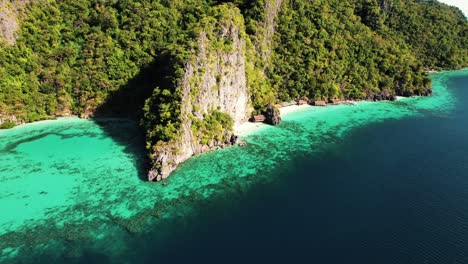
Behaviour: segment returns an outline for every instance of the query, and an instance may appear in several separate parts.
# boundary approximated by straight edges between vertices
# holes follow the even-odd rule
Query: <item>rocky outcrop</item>
[[[4,124],[2,123],[10,122],[14,123],[18,125],[20,124],[24,124],[24,121],[19,120],[16,116],[12,115],[6,115],[0,114],[0,125]]]
[[[261,68],[257,73],[253,73],[254,64],[258,62],[267,67],[272,48],[273,37],[275,33],[275,21],[280,11],[283,0],[266,0],[264,9],[265,13],[264,20],[259,22],[259,30],[253,46],[248,44],[248,37],[245,32],[243,18],[238,9],[230,7],[229,12],[220,12],[230,15],[221,17],[216,21],[212,21],[201,26],[205,29],[200,31],[198,42],[193,58],[186,64],[180,85],[182,93],[181,120],[181,125],[178,138],[166,143],[160,143],[155,146],[151,155],[152,167],[148,174],[148,180],[161,180],[167,177],[178,165],[194,155],[205,152],[217,147],[223,147],[235,144],[237,139],[229,129],[224,130],[221,137],[209,139],[209,142],[202,142],[203,135],[197,134],[192,126],[205,118],[213,109],[230,115],[234,122],[234,129],[248,118],[252,112],[249,100],[252,87],[248,79],[266,79]],[[281,122],[280,111],[272,105],[267,111],[267,122],[276,126]]]
[[[410,97],[413,96],[431,96],[432,94],[432,90],[415,91],[401,91],[397,89],[396,91],[396,95],[388,91],[370,92],[368,94],[365,99],[369,101],[392,101],[396,100],[396,96]]]
[[[381,91],[379,92],[371,92],[366,96],[366,100],[373,101],[385,101],[383,100],[393,101],[396,99],[395,95],[387,91]]]
[[[27,3],[32,0],[0,0],[0,40],[4,40],[8,45],[14,45],[16,38],[16,33],[19,27],[19,21],[20,13],[22,9]]]
[[[151,158],[153,162],[152,167],[148,174],[148,180],[161,180],[167,177],[181,163],[194,155],[208,151],[214,148],[234,145],[237,139],[229,128],[225,128],[221,136],[207,139],[192,128],[195,124],[202,121],[214,110],[228,114],[233,120],[234,128],[242,123],[250,114],[248,88],[246,74],[246,36],[242,17],[238,9],[231,9],[228,17],[224,17],[205,25],[199,34],[198,46],[192,59],[185,65],[185,72],[180,84],[182,93],[181,118],[181,125],[178,138],[166,143],[160,143],[155,146]]]
[[[0,129],[7,129],[15,127],[15,126],[25,124],[25,121],[18,118],[14,115],[7,115],[0,113]]]
[[[433,92],[432,89],[430,90],[425,90],[422,95],[423,96],[432,96]]]
[[[268,105],[265,116],[266,118],[265,122],[272,125],[279,125],[282,119],[281,118],[279,109],[273,105]]]
[[[224,25],[216,38],[225,38],[232,42],[232,47],[227,47],[233,51],[221,50],[209,50],[212,48],[206,32],[201,32],[199,43],[199,52],[195,61],[188,63],[185,70],[185,75],[182,84],[183,97],[182,98],[183,105],[181,113],[183,117],[192,114],[198,118],[203,118],[203,115],[211,110],[217,109],[222,112],[230,114],[237,126],[244,120],[249,112],[247,108],[248,99],[246,74],[245,71],[245,40],[239,38],[241,25]]]

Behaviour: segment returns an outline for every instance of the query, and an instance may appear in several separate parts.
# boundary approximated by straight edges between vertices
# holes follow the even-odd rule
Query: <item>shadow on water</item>
[[[120,118],[96,118],[92,121],[99,126],[104,132],[106,137],[112,138],[117,144],[124,147],[124,152],[131,156],[138,173],[139,180],[147,180],[146,174],[149,166],[149,162],[145,145],[145,136],[144,132],[135,120]]]
[[[280,179],[273,184],[258,183],[240,194],[235,187],[236,178],[218,187],[219,195],[207,200],[197,200],[194,195],[187,196],[182,203],[172,204],[180,212],[184,212],[184,206],[196,208],[193,214],[176,213],[170,219],[145,226],[145,232],[130,233],[124,238],[114,237],[125,242],[125,249],[114,248],[109,256],[96,249],[84,249],[80,256],[72,259],[61,257],[59,263],[276,263],[316,262],[321,263],[467,263],[468,255],[467,227],[466,223],[468,207],[468,179],[459,176],[466,172],[468,161],[468,141],[459,140],[468,136],[467,107],[461,103],[453,119],[432,116],[393,120],[367,125],[349,134],[346,141],[332,148],[293,159],[288,165],[274,170],[269,177]],[[463,101],[468,98],[468,90],[457,89],[457,98]],[[35,263],[50,263],[54,257],[45,256]]]
[[[135,157],[135,165],[138,169],[138,175],[141,180],[147,180],[146,174],[149,168],[149,161],[147,154],[144,129],[138,125],[143,115],[143,109],[145,102],[152,94],[156,87],[169,88],[174,91],[173,79],[176,60],[169,52],[162,52],[152,63],[142,68],[138,74],[124,85],[109,95],[104,103],[96,109],[94,122],[101,127],[105,133],[119,144],[125,146],[125,151]]]
[[[35,258],[35,263],[258,263],[294,263],[298,262],[341,263],[467,263],[468,255],[468,228],[466,224],[468,205],[468,179],[464,177],[468,164],[468,142],[463,140],[468,135],[467,106],[460,103],[453,120],[437,116],[387,121],[366,126],[348,135],[345,141],[335,148],[293,159],[292,163],[274,170],[269,177],[281,179],[274,184],[257,184],[238,195],[234,183],[241,183],[236,177],[218,187],[219,196],[206,200],[198,201],[194,195],[187,196],[179,203],[171,203],[179,211],[166,221],[162,219],[156,223],[144,226],[144,232],[129,232],[126,237],[114,236],[106,248],[109,252],[103,253],[100,249],[84,248],[81,242],[73,242],[61,254],[77,249],[77,257],[57,256],[52,253]],[[126,130],[114,127],[116,123],[107,124],[103,121],[102,126],[125,144],[132,140],[132,136],[125,138]],[[462,101],[468,100],[468,90],[457,89],[457,97]],[[195,209],[194,214],[184,215],[184,205]],[[126,247],[120,248],[110,246],[116,241],[123,241]],[[464,88],[468,80],[455,86]]]

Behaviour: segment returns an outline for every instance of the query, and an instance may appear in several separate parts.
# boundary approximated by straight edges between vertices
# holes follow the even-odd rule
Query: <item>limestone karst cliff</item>
[[[34,1],[27,6],[27,0],[0,0],[0,129],[18,124],[69,115],[90,118],[104,115],[138,119],[146,136],[146,146],[151,162],[148,179],[160,180],[166,177],[182,162],[191,156],[219,147],[230,145],[235,139],[231,134],[242,121],[254,115],[264,114],[270,124],[277,124],[281,119],[274,105],[304,98],[323,101],[355,99],[360,100],[386,100],[397,96],[430,95],[430,82],[425,69],[455,69],[467,66],[468,54],[465,43],[468,23],[460,11],[435,1],[299,0],[199,0],[183,1],[137,0],[133,1],[69,0]]]
[[[148,175],[149,180],[161,180],[167,177],[182,162],[194,155],[208,151],[214,148],[227,146],[234,143],[236,127],[249,118],[254,110],[251,99],[256,95],[263,97],[262,104],[274,103],[274,95],[270,92],[263,92],[261,88],[268,85],[265,72],[271,53],[273,36],[275,32],[275,22],[280,10],[282,0],[267,0],[261,7],[263,20],[256,21],[258,30],[252,38],[246,34],[244,18],[239,9],[228,6],[223,6],[215,12],[224,15],[216,16],[215,20],[201,21],[201,30],[197,36],[197,44],[189,61],[184,68],[184,74],[179,84],[182,95],[181,100],[180,114],[181,124],[178,131],[179,136],[167,142],[156,143],[150,156],[153,163]],[[228,115],[232,120],[233,127],[221,125],[215,133],[200,129],[200,124],[208,118],[212,118],[214,111]]]
[[[220,17],[214,21],[206,21],[198,36],[197,46],[193,51],[193,58],[185,65],[183,78],[180,83],[182,94],[180,116],[182,122],[179,131],[179,137],[167,142],[157,145],[152,154],[153,166],[148,175],[148,180],[160,180],[165,178],[182,162],[192,156],[209,150],[215,147],[230,145],[233,129],[247,119],[252,111],[249,100],[248,85],[246,73],[246,52],[247,40],[242,18],[238,10],[232,9],[227,16]],[[207,131],[201,130],[199,124],[215,112],[219,112],[229,115],[233,122],[233,127],[222,127],[206,139]]]

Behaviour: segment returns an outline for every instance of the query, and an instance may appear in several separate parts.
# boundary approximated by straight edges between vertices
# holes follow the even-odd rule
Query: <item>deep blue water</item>
[[[367,126],[356,130],[347,138],[346,143],[328,151],[305,157],[297,161],[289,168],[276,172],[282,176],[279,184],[258,186],[239,201],[221,202],[214,206],[218,210],[207,210],[191,224],[181,228],[178,235],[172,235],[163,241],[153,241],[149,237],[144,243],[145,253],[141,260],[169,263],[411,263],[468,263],[468,103],[468,76],[453,78],[450,86],[459,102],[452,116],[429,116],[389,121]]]
[[[144,232],[128,232],[116,226],[115,239],[103,242],[97,247],[86,238],[80,240],[81,230],[99,229],[99,225],[64,229],[77,234],[63,243],[48,242],[51,247],[33,258],[36,263],[266,263],[390,263],[468,263],[468,103],[468,75],[453,76],[448,87],[456,100],[454,109],[449,113],[432,113],[376,122],[357,127],[340,139],[333,138],[319,151],[286,153],[294,156],[294,161],[286,161],[273,170],[259,160],[258,167],[265,166],[265,175],[271,175],[272,181],[266,181],[264,176],[246,189],[231,184],[242,180],[235,178],[226,181],[229,191],[218,197],[193,201],[189,206],[196,211],[188,213],[182,212],[187,201],[174,202],[176,216],[145,226]],[[34,243],[34,232],[46,238],[47,227],[21,233],[19,240]],[[17,262],[31,262],[31,255],[26,257],[22,250]],[[152,204],[154,197],[140,197]],[[268,153],[260,153],[259,158],[268,156]],[[145,218],[134,217],[132,221]],[[15,237],[7,236],[16,242]]]

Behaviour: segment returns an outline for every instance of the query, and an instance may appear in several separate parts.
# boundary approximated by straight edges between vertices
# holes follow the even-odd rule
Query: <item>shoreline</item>
[[[382,102],[394,102],[410,98],[417,97],[424,97],[422,96],[411,96],[407,97],[403,96],[395,96],[395,100],[380,100],[376,101],[370,100],[346,100],[339,103],[331,104],[333,103],[328,104],[324,106],[316,106],[309,104],[297,105],[291,105],[280,107],[278,108],[280,112],[281,116],[284,116],[296,113],[304,110],[308,110],[316,108],[326,108],[332,106],[338,106],[342,105],[349,106],[359,106],[360,103],[367,102],[371,103]],[[234,134],[242,138],[246,137],[262,128],[269,127],[270,125],[263,122],[257,122],[245,121],[234,129]]]
[[[99,162],[94,159],[90,159],[93,163],[74,163],[78,159],[73,155],[69,155],[65,161],[72,167],[61,174],[60,178],[65,178],[66,173],[76,173],[80,180],[76,181],[77,188],[68,187],[75,193],[70,192],[71,201],[76,202],[65,210],[48,207],[46,216],[58,223],[73,222],[77,225],[48,225],[48,219],[41,220],[41,214],[35,213],[25,226],[11,227],[12,232],[3,238],[1,244],[14,249],[24,247],[29,251],[18,250],[20,256],[26,255],[37,247],[41,250],[42,238],[62,240],[66,234],[67,243],[76,243],[80,245],[90,237],[90,241],[98,235],[100,237],[96,244],[111,248],[115,245],[107,243],[111,237],[120,239],[119,235],[134,237],[141,230],[148,230],[144,225],[148,218],[167,223],[173,219],[177,229],[177,219],[192,216],[192,212],[198,212],[200,206],[211,204],[218,199],[237,199],[236,193],[242,198],[246,190],[281,180],[276,174],[281,166],[295,166],[296,157],[323,155],[316,150],[324,147],[324,142],[330,142],[331,150],[335,150],[334,145],[349,141],[349,137],[344,133],[356,128],[371,124],[385,120],[409,116],[405,109],[416,112],[411,104],[403,104],[401,109],[387,103],[371,105],[364,101],[354,112],[352,107],[319,107],[315,111],[311,105],[286,107],[282,112],[302,114],[309,117],[295,121],[305,125],[304,129],[285,129],[289,121],[279,131],[274,128],[270,130],[270,125],[255,123],[237,125],[260,132],[262,139],[257,142],[257,135],[252,133],[252,144],[241,151],[237,148],[228,151],[206,153],[194,162],[188,163],[166,181],[167,185],[128,180],[136,177],[132,169],[134,164],[117,162],[110,174],[108,169],[102,169],[103,174],[95,168],[110,166],[104,163],[83,172],[72,170],[84,164],[88,166]],[[45,196],[38,192],[33,196],[24,198],[23,194],[17,196],[25,201],[17,204],[20,209],[29,201],[40,204]],[[110,151],[111,155],[103,157],[102,162],[108,162],[110,158],[127,155],[118,154],[123,148],[116,148],[117,152]],[[18,166],[18,179],[23,179],[29,168]],[[19,154],[28,153],[32,145],[26,143],[20,150]],[[43,148],[34,153],[38,159],[44,159]],[[431,104],[431,109],[440,109],[439,105],[447,102],[437,100],[437,104]],[[48,182],[38,174],[30,179],[37,179],[44,184]],[[319,136],[323,134],[340,140],[336,142]],[[154,205],[141,197],[151,197],[155,200]],[[56,185],[52,187],[66,190],[67,185]],[[160,231],[161,224],[157,221],[153,226]],[[96,143],[107,142],[95,136]],[[34,162],[28,161],[28,166],[39,166]],[[19,184],[15,184],[20,191],[26,189]],[[324,172],[329,171],[328,164],[324,164]],[[15,224],[21,224],[19,218],[15,218]],[[47,177],[53,174],[43,172]],[[375,141],[382,142],[377,136]],[[375,113],[370,110],[378,108]],[[269,129],[258,131],[264,127]],[[85,175],[87,180],[81,179]]]
[[[254,123],[249,121],[245,121],[237,126],[234,130],[234,133],[237,137],[238,135],[240,139],[243,139],[253,133],[261,129],[269,126],[268,124],[264,123]]]
[[[67,116],[65,117],[59,117],[48,119],[40,120],[32,122],[29,122],[18,124],[11,128],[4,129],[0,129],[0,133],[2,131],[8,131],[25,127],[30,126],[52,122],[68,120],[83,120],[83,118],[81,118],[78,116]]]
[[[259,131],[257,130],[264,128],[272,126],[264,122],[256,122],[258,123],[248,121],[244,121],[244,122],[238,125],[234,130],[234,134],[240,137],[240,138],[244,138],[253,133]],[[302,110],[315,108],[314,107],[314,106],[309,104],[306,104],[302,105],[292,105],[281,107],[279,109],[281,116],[295,113]]]
[[[359,102],[377,102],[375,101],[360,100],[358,101],[352,100],[348,100],[340,103],[334,104],[328,104],[324,106],[315,106],[310,104],[296,105],[290,105],[279,108],[281,116],[292,114],[303,110],[310,109],[317,107],[321,108],[325,107],[342,105],[346,105],[346,102],[352,102],[357,106]],[[234,134],[240,137],[240,138],[244,138],[253,133],[259,130],[271,126],[263,122],[256,123],[246,120],[234,128]],[[49,119],[42,120],[26,123],[19,124],[11,128],[7,129],[0,129],[0,131],[7,131],[35,125],[40,124],[51,122],[73,120],[108,119],[108,118],[113,119],[112,117],[94,118],[82,118],[75,115],[69,116],[62,116]],[[395,101],[411,97],[396,96]]]
[[[311,109],[315,106],[313,106],[309,104],[305,104],[303,105],[292,105],[279,108],[279,110],[282,116],[285,115],[297,112],[298,111],[306,109]]]
[[[96,121],[103,120],[133,120],[128,118],[108,117],[102,117],[84,118],[74,115],[70,115],[72,116],[62,116],[49,119],[40,120],[32,122],[18,124],[15,126],[11,128],[4,129],[0,129],[0,133],[3,131],[9,131],[26,127],[45,124],[48,123],[54,123],[58,121],[78,121],[91,120],[89,121],[98,120]]]

